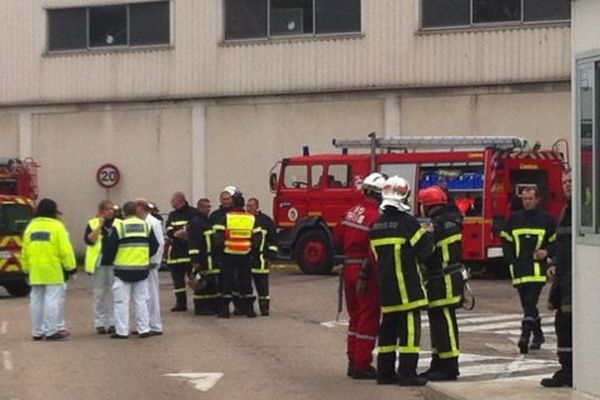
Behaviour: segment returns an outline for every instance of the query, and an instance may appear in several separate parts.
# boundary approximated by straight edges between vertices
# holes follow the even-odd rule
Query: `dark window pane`
[[[422,0],[422,27],[440,27],[451,26],[470,25],[470,0]]]
[[[313,28],[313,13],[312,0],[271,0],[270,21],[270,35],[286,35],[309,34],[314,33]]]
[[[521,0],[473,0],[473,23],[484,23],[510,21],[521,21]]]
[[[316,0],[316,33],[361,32],[361,0]]]
[[[581,173],[580,190],[580,205],[581,225],[585,227],[593,227],[593,212],[594,198],[593,175],[593,110],[594,106],[593,85],[593,79],[594,71],[590,68],[580,69],[579,86],[579,99],[580,109],[578,118],[579,122],[580,146],[580,169]]]
[[[267,0],[226,0],[225,5],[225,39],[263,38],[267,37]]]
[[[570,20],[571,0],[525,0],[524,5],[524,17],[525,21],[540,21],[563,20]]]
[[[95,7],[89,8],[89,43],[90,47],[102,47],[123,45],[127,45],[127,6],[106,6],[104,7]]]
[[[48,10],[48,30],[49,34],[48,47],[50,51],[78,49],[83,49],[87,48],[86,26],[86,9],[82,8],[74,8],[72,9]]]
[[[129,45],[168,44],[170,35],[169,1],[135,4],[130,5],[130,38]]]
[[[463,25],[470,25],[470,0],[423,0],[422,5],[422,27],[437,27]]]

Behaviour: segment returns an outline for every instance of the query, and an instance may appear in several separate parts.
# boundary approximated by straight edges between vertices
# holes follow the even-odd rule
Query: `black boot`
[[[194,299],[194,314],[197,315],[214,315],[215,313],[209,306],[209,305],[206,300],[200,299]]]
[[[259,309],[262,316],[269,316],[269,310],[270,300],[268,299],[259,299]]]
[[[187,297],[186,292],[177,292],[179,293],[175,293],[176,299],[176,305],[170,310],[173,312],[178,312],[187,311]]]
[[[219,317],[217,318],[230,318],[230,311],[229,306],[230,300],[228,299],[223,299],[222,301],[221,308],[217,316]]]
[[[427,378],[428,375],[433,373],[438,370],[439,366],[439,361],[440,361],[439,357],[437,353],[433,353],[432,356],[430,366],[427,370],[419,374],[418,376]]]
[[[394,370],[394,366],[396,358],[395,352],[391,353],[378,354],[377,359],[377,384],[385,385],[390,384],[398,384],[398,376]]]
[[[403,386],[423,386],[427,383],[428,379],[421,376],[417,376],[416,371],[417,366],[418,362],[418,354],[414,354],[400,354],[399,358],[398,373],[398,385]]]
[[[257,316],[254,309],[254,303],[255,299],[253,298],[245,298],[244,301],[245,305],[244,309],[246,317],[250,318],[254,318]]]
[[[566,386],[571,387],[573,386],[572,377],[572,370],[563,368],[558,371],[550,378],[545,378],[541,380],[540,384],[545,387],[553,388]]]
[[[456,380],[459,374],[458,371],[458,357],[454,357],[452,358],[440,360],[436,369],[428,374],[424,376],[430,381],[452,381]]]
[[[538,350],[542,347],[541,346],[545,341],[545,340],[542,329],[541,328],[541,319],[539,318],[534,322],[533,329],[533,338],[531,344],[529,348],[531,350]]]
[[[527,320],[523,320],[521,328],[521,334],[520,338],[518,342],[518,347],[521,354],[526,354],[528,353],[530,337],[531,335],[533,321]]]

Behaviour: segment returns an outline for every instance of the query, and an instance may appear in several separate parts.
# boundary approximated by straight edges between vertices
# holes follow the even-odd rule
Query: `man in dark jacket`
[[[258,241],[258,250],[253,254],[252,263],[252,275],[258,298],[259,309],[262,316],[268,316],[270,304],[269,284],[270,262],[277,256],[277,248],[275,240],[275,225],[272,219],[268,216],[260,211],[258,198],[249,198],[246,204],[246,211],[256,217],[256,223],[255,236]]]
[[[552,308],[556,310],[555,319],[555,329],[557,337],[557,353],[561,368],[550,378],[542,379],[541,385],[547,387],[558,387],[567,386],[572,387],[572,302],[571,297],[572,255],[571,186],[571,170],[566,170],[562,177],[562,186],[567,201],[560,215],[557,230],[556,252],[552,255],[553,264],[548,271],[549,276],[554,279],[550,301]]]
[[[447,196],[437,185],[419,191],[418,199],[424,209],[425,215],[430,218],[433,231],[433,242],[435,246],[435,252],[426,262],[426,287],[429,301],[428,308],[432,354],[432,361],[429,369],[422,375],[433,381],[455,380],[459,374],[458,362],[459,352],[459,335],[456,314],[456,308],[460,306],[463,299],[463,289],[464,285],[462,257],[462,216],[453,204],[449,206]]]
[[[377,369],[377,384],[398,384],[402,386],[421,386],[427,383],[426,378],[416,376],[416,370],[419,356],[421,323],[420,310],[426,307],[428,302],[418,265],[430,257],[434,249],[430,234],[422,228],[416,218],[409,214],[410,207],[406,204],[410,191],[408,183],[402,177],[394,176],[384,182],[382,193],[383,200],[380,207],[383,213],[372,227],[370,234],[370,246],[378,263],[382,319],[379,331]],[[397,375],[394,370],[396,359],[396,353],[399,348],[399,363]]]
[[[523,205],[523,209],[515,212],[509,217],[501,234],[503,246],[503,253],[509,265],[513,284],[518,291],[524,315],[522,322],[521,335],[518,344],[519,349],[522,354],[526,354],[529,349],[538,351],[545,340],[541,327],[541,322],[537,305],[541,291],[546,281],[546,260],[556,240],[555,228],[556,224],[553,218],[545,211],[538,209],[540,199],[537,187],[528,187],[522,191],[521,198]],[[533,331],[533,339],[530,346],[530,338]]]
[[[189,206],[185,196],[182,192],[177,192],[172,195],[171,204],[174,210],[169,213],[166,224],[166,232],[169,242],[169,248],[167,256],[167,263],[170,268],[174,286],[174,291],[176,299],[176,305],[170,310],[173,312],[187,311],[186,276],[190,275],[191,271],[191,267],[188,246],[188,241],[187,226],[196,214],[195,209]]]

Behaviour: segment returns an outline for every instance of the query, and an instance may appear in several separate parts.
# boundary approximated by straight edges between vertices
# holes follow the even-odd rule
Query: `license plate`
[[[7,250],[3,250],[5,251],[0,251],[0,259],[8,259],[13,257],[12,252]]]

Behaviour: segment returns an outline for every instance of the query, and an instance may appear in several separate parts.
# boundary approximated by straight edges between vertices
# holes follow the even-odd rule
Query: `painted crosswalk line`
[[[186,381],[190,384],[197,390],[204,392],[208,391],[223,377],[223,373],[173,373],[169,374],[165,374],[164,376],[172,377],[178,379]]]

